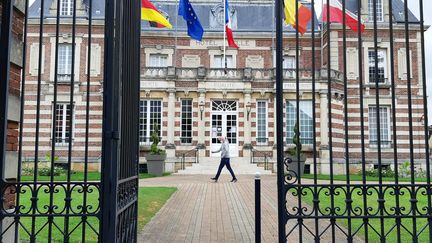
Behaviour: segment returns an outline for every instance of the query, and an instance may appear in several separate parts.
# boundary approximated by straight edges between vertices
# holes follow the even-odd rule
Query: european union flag
[[[202,26],[192,6],[189,1],[190,0],[180,0],[178,14],[184,18],[184,19],[187,23],[188,30],[188,34],[191,38],[197,40],[201,42],[204,31]]]

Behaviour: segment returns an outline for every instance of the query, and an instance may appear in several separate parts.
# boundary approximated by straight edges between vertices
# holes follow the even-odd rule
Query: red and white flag
[[[328,13],[328,7],[326,2],[324,3],[323,10],[322,18],[323,22],[335,22],[339,23],[344,24],[343,16],[344,16],[342,4],[340,0],[330,0],[329,3],[329,10],[330,18],[328,21],[327,11]],[[358,16],[353,13],[346,8],[345,9],[345,24],[351,29],[356,32],[358,32]],[[364,32],[365,28],[365,24],[361,24],[361,32]]]
[[[231,26],[231,24],[229,14],[229,7],[228,0],[225,0],[225,28],[228,45],[230,47],[235,48],[239,48],[235,42],[234,40],[233,33]]]

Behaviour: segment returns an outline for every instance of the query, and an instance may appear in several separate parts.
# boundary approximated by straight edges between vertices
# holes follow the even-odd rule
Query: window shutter
[[[39,43],[33,43],[30,48],[30,57],[29,72],[31,76],[36,76],[38,75],[39,63]],[[41,62],[42,60],[41,67],[41,74],[45,73],[44,72],[44,68],[45,62],[44,64],[45,58],[45,45],[42,45],[42,55]]]

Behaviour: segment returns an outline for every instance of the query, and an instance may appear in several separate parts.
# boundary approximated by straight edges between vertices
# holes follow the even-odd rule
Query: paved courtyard
[[[140,180],[140,186],[174,186],[178,189],[159,212],[155,216],[140,232],[139,238],[140,242],[254,242],[255,231],[254,206],[254,175],[240,176],[237,183],[229,182],[231,178],[225,175],[221,176],[218,183],[212,183],[207,175],[174,175],[172,176]],[[276,175],[262,176],[261,198],[262,202],[262,242],[277,242],[277,196]],[[311,235],[304,231],[302,238],[304,242],[313,242]],[[298,232],[294,232],[289,238],[288,242],[298,242]],[[287,226],[287,232],[292,228],[295,222],[291,220]],[[306,223],[309,229],[314,230],[313,224]],[[339,233],[337,237],[343,241],[347,241]],[[328,222],[324,222],[319,225],[323,227],[328,226]],[[288,204],[293,199],[288,198]]]

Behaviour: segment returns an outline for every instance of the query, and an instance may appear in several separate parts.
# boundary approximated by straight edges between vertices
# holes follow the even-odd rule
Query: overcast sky
[[[427,82],[428,92],[428,96],[429,118],[429,124],[432,124],[432,82],[432,27],[425,33],[426,63],[426,72],[428,83]],[[424,4],[424,15],[425,25],[432,25],[432,14],[428,14],[432,9],[432,0],[423,0]],[[419,0],[408,0],[409,7],[414,14],[419,18]],[[321,12],[321,0],[316,0],[316,12],[319,13]],[[34,2],[34,0],[30,0],[30,4]]]

